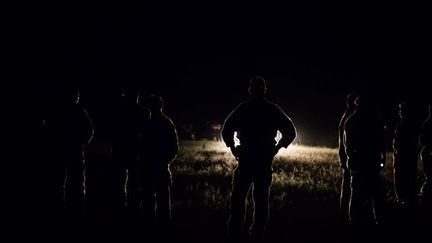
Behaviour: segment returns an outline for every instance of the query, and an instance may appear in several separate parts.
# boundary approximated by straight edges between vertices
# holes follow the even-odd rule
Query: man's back
[[[243,146],[274,146],[276,143],[275,139],[278,129],[282,134],[282,138],[281,143],[289,145],[295,137],[295,130],[291,121],[278,106],[263,98],[253,98],[240,104],[230,115],[226,120],[224,126],[222,133],[224,141],[231,141],[233,132],[237,131],[237,136],[240,140]]]
[[[376,115],[371,112],[358,110],[345,121],[345,133],[344,142],[348,159],[348,166],[350,170],[358,171],[356,170],[367,171],[373,168],[378,168],[382,153],[385,151],[385,129],[383,123]]]
[[[269,215],[269,195],[272,179],[272,162],[274,157],[280,148],[289,146],[296,136],[296,130],[290,118],[276,105],[265,99],[266,87],[266,82],[262,77],[256,76],[250,80],[248,92],[252,96],[249,100],[242,103],[231,113],[225,121],[222,131],[222,135],[225,143],[230,149],[238,161],[238,166],[234,171],[232,189],[230,211],[230,217],[228,221],[228,227],[229,239],[235,241],[239,241],[245,217],[245,202],[250,188],[253,183],[253,195],[255,207],[253,219],[253,223],[249,229],[249,233],[253,240],[262,240]],[[240,146],[235,146],[234,135],[236,132],[240,142]],[[278,131],[281,133],[282,137],[277,144],[275,138]]]
[[[161,160],[165,162],[169,162],[175,157],[178,152],[178,141],[176,132],[176,128],[173,122],[167,116],[162,113],[153,113],[149,122],[148,127],[144,134],[144,138],[147,144],[146,147],[148,156],[152,159]]]
[[[122,102],[117,108],[116,106],[113,122],[113,140],[115,147],[128,150],[135,150],[139,142],[141,132],[144,128],[149,119],[149,112],[138,104],[136,103],[130,103]]]
[[[59,156],[60,154],[67,155],[64,153],[75,153],[75,155],[80,155],[83,147],[82,146],[88,143],[93,134],[93,126],[86,110],[80,104],[72,104],[58,109],[51,113],[46,121],[46,130],[48,142],[52,149],[52,153],[57,154],[54,156]]]
[[[420,135],[420,141],[421,145],[426,147],[430,149],[431,147],[432,149],[432,119],[430,118],[428,118],[423,124],[421,130]]]

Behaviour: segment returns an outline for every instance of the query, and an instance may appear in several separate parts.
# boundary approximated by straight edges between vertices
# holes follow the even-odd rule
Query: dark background
[[[254,75],[262,75],[268,82],[268,98],[281,106],[298,126],[300,143],[335,146],[338,121],[344,109],[344,99],[347,93],[353,91],[373,92],[378,98],[380,114],[393,126],[395,121],[397,102],[407,96],[428,97],[427,83],[430,79],[429,18],[425,6],[409,3],[371,3],[343,1],[298,1],[281,5],[261,4],[240,5],[215,3],[197,4],[178,3],[168,4],[131,3],[110,1],[60,1],[24,4],[16,7],[16,12],[11,19],[14,59],[20,66],[16,80],[19,88],[30,87],[26,102],[31,104],[31,111],[37,113],[38,108],[48,102],[55,102],[53,95],[71,87],[81,89],[82,102],[93,118],[101,120],[110,109],[112,98],[120,88],[138,89],[144,95],[154,93],[162,95],[166,102],[166,112],[179,127],[186,123],[199,124],[211,120],[222,122],[232,109],[247,97],[248,80]]]

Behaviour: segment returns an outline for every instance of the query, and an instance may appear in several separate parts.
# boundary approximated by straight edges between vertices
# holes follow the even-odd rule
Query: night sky
[[[426,7],[409,3],[358,3],[318,1],[296,1],[282,5],[222,5],[216,2],[201,5],[180,3],[155,5],[106,1],[80,3],[75,2],[62,3],[36,3],[21,7],[16,17],[19,49],[19,58],[28,74],[23,82],[30,84],[33,102],[42,99],[66,87],[78,87],[82,93],[82,102],[92,116],[100,115],[117,89],[125,87],[139,89],[142,94],[156,93],[164,97],[166,102],[166,112],[178,126],[185,123],[198,123],[208,120],[222,121],[237,104],[248,97],[247,90],[248,81],[254,75],[262,75],[268,82],[268,98],[281,106],[296,124],[304,143],[335,146],[338,121],[344,109],[344,97],[350,91],[366,91],[375,93],[379,98],[381,114],[391,123],[395,116],[395,106],[402,97],[427,95],[426,84],[431,78],[429,71],[430,58],[429,19],[426,14]]]

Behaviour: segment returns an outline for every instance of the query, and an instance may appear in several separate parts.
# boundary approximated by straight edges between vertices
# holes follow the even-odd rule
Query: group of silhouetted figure
[[[386,133],[384,121],[377,116],[375,104],[372,98],[366,95],[351,93],[346,97],[346,109],[340,121],[339,128],[339,156],[343,174],[340,202],[344,222],[361,225],[385,224],[391,218],[386,205],[386,194],[380,174],[386,163]],[[432,132],[430,113],[430,105],[416,99],[407,99],[399,104],[399,120],[393,133],[393,180],[399,214],[397,221],[406,224],[415,223],[415,215],[420,208],[431,210],[431,166],[432,162],[431,151]],[[422,162],[424,175],[424,182],[422,186],[418,186],[419,156]]]
[[[169,229],[171,221],[171,205],[170,188],[173,182],[170,167],[179,152],[178,138],[175,125],[163,112],[163,99],[155,94],[142,99],[137,91],[123,90],[111,112],[109,134],[105,139],[94,135],[98,128],[79,101],[79,92],[72,92],[62,95],[62,99],[58,100],[54,109],[48,109],[41,119],[37,145],[38,161],[32,169],[36,178],[31,186],[32,194],[31,203],[41,215],[61,215],[65,208],[70,217],[80,218],[85,208],[88,214],[97,217],[104,217],[103,205],[118,215],[113,220],[122,220],[124,215],[133,222],[143,221],[145,225],[156,225],[162,229]],[[266,99],[266,81],[257,75],[251,79],[249,85],[250,98],[236,107],[225,121],[221,132],[223,140],[238,162],[233,175],[228,227],[228,239],[239,242],[243,237],[247,197],[251,187],[254,204],[253,224],[247,232],[252,239],[262,240],[269,216],[269,198],[272,181],[272,160],[281,148],[287,148],[298,135],[292,121],[280,107]],[[373,224],[385,222],[386,208],[386,193],[379,175],[386,162],[386,133],[384,123],[375,113],[374,100],[366,95],[349,94],[346,101],[347,107],[339,126],[339,153],[343,174],[341,194],[341,206],[345,222],[355,224]],[[426,121],[424,115],[431,110],[418,112],[416,104],[405,102],[400,105],[400,119],[394,134],[394,184],[398,202],[405,207],[415,207],[419,202],[417,186],[417,163],[420,153],[423,163],[425,181],[421,189],[421,203],[431,205],[432,189],[431,122],[429,117]],[[279,131],[283,137],[277,142],[275,138]],[[241,142],[235,146],[235,137]],[[103,163],[104,169],[100,169],[98,163]]]
[[[178,151],[178,139],[175,125],[163,112],[163,99],[156,95],[150,95],[141,102],[138,91],[122,90],[110,110],[108,132],[98,134],[97,126],[79,102],[80,94],[78,90],[69,90],[60,95],[52,106],[45,108],[36,130],[34,161],[28,185],[30,195],[27,200],[30,208],[30,217],[36,220],[52,221],[47,225],[64,224],[83,224],[83,215],[95,224],[108,226],[114,223],[119,226],[131,221],[160,228],[169,228],[171,219],[171,205],[170,188],[172,181],[170,163],[176,158]]]

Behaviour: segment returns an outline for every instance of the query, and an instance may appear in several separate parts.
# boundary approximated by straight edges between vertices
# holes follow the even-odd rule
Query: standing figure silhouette
[[[45,186],[49,188],[49,194],[41,196],[43,197],[49,197],[48,206],[52,209],[65,206],[74,212],[78,212],[82,210],[84,205],[84,179],[84,174],[85,166],[84,161],[85,149],[91,140],[93,135],[93,124],[87,112],[79,102],[80,94],[78,90],[68,90],[59,93],[56,101],[52,103],[44,121],[45,147],[46,155],[44,160],[48,165],[41,173],[46,184]],[[72,213],[76,216],[78,214]]]
[[[346,120],[353,114],[357,107],[355,101],[358,96],[356,93],[349,93],[346,98],[346,108],[344,113],[341,118],[339,125],[339,153],[340,164],[343,171],[343,175],[341,183],[340,206],[341,211],[342,219],[344,223],[349,223],[349,204],[351,189],[350,185],[351,179],[351,175],[349,170],[347,166],[347,155],[346,155],[343,141],[344,127]]]
[[[419,139],[422,122],[424,121],[423,112],[418,111],[423,107],[410,99],[399,104],[399,121],[397,124],[394,134],[393,144],[394,156],[394,185],[397,198],[399,205],[407,209],[412,209],[417,205],[418,199],[417,173],[418,171],[418,162],[420,151]]]
[[[429,105],[429,116],[422,126],[420,134],[420,145],[422,146],[421,155],[423,166],[425,181],[421,189],[421,198],[422,204],[426,205],[430,211],[432,208],[432,128],[431,109],[431,105]]]
[[[249,230],[250,237],[257,239],[262,239],[269,215],[269,193],[272,180],[272,162],[274,157],[282,147],[286,148],[292,143],[296,136],[296,130],[292,121],[283,111],[280,107],[265,98],[266,88],[266,81],[261,77],[256,76],[250,80],[249,91],[250,99],[238,105],[225,120],[222,130],[222,136],[226,146],[230,148],[233,154],[238,161],[238,165],[234,172],[232,184],[232,190],[230,210],[230,216],[228,222],[228,235],[230,239],[235,240],[240,239],[245,217],[245,207],[247,195],[252,184],[253,186],[253,197],[255,208],[254,217],[254,221]],[[281,133],[282,137],[277,143],[275,139],[278,131]],[[235,146],[234,135],[239,139],[241,145]]]
[[[127,206],[129,216],[134,217],[139,214],[139,193],[138,178],[139,174],[138,167],[138,159],[139,147],[143,130],[147,124],[149,119],[149,112],[139,104],[139,100],[140,96],[138,91],[134,90],[122,90],[120,98],[116,108],[114,109],[112,145],[113,167],[113,174],[112,178],[115,190],[113,199],[116,209],[121,209]]]
[[[385,194],[382,182],[380,176],[380,170],[385,166],[385,127],[383,122],[375,113],[375,104],[369,96],[365,95],[361,95],[356,99],[357,109],[346,121],[344,128],[344,145],[348,160],[347,165],[350,171],[351,177],[351,191],[349,213],[351,223],[356,224],[371,224],[382,223],[384,218]]]
[[[172,175],[170,169],[170,165],[177,156],[179,148],[176,127],[169,117],[164,114],[163,109],[164,103],[162,98],[155,95],[148,96],[147,105],[150,111],[150,119],[142,135],[143,139],[140,155],[141,186],[142,200],[141,206],[147,221],[148,219],[152,225],[154,218],[161,231],[166,234],[171,222],[171,201],[170,188],[172,184]]]

